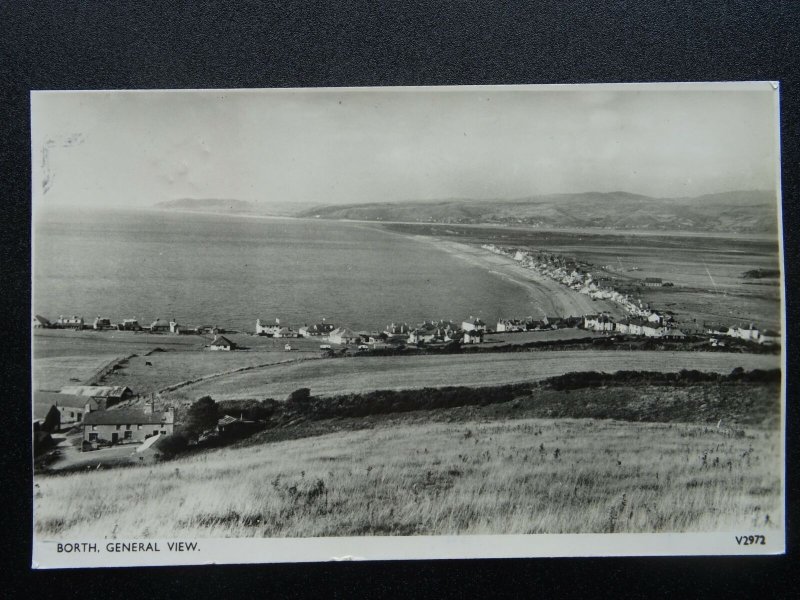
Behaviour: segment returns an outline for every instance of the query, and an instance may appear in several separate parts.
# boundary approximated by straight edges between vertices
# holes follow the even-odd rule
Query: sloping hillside
[[[701,231],[767,233],[777,231],[776,202],[773,192],[755,191],[742,191],[708,195],[691,198],[656,198],[624,192],[565,194],[532,197],[510,200],[488,200],[452,199],[430,202],[377,203],[322,206],[300,212],[297,216],[331,219],[347,219],[377,221],[522,224],[538,227],[562,227]]]

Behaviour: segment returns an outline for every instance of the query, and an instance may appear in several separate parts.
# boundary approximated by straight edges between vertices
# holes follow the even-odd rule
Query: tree
[[[301,388],[292,392],[288,397],[287,402],[294,403],[302,403],[308,401],[310,397],[310,388]]]
[[[209,396],[205,396],[196,401],[188,410],[184,424],[184,431],[193,437],[197,437],[205,431],[216,427],[219,417],[219,410],[216,402]]]
[[[60,412],[57,407],[53,405],[48,412],[43,423],[42,428],[45,431],[51,433],[60,429]]]

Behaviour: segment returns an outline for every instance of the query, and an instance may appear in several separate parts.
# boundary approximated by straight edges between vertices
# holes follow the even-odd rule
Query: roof
[[[146,424],[161,424],[167,422],[168,413],[164,412],[154,412],[148,415],[141,410],[132,409],[122,410],[112,410],[99,411],[91,412],[84,416],[83,424],[88,425]]]
[[[463,322],[469,323],[475,325],[484,325],[485,323],[479,318],[470,318],[466,320]]]
[[[47,406],[56,405],[63,407],[83,409],[87,403],[92,401],[91,397],[54,392],[40,391],[34,391],[33,400],[35,405],[42,405],[46,404]]]
[[[169,327],[169,322],[163,319],[157,319],[151,324],[151,328],[154,327]]]
[[[332,331],[331,330],[331,335],[336,335],[342,337],[357,337],[357,335],[351,330],[347,328],[338,328]]]
[[[80,385],[78,386],[66,386],[60,389],[60,394],[88,397],[121,397],[127,393],[132,393],[132,390],[126,386],[86,386]]]
[[[34,315],[34,320],[35,320],[43,324],[48,325],[50,324],[50,321],[46,318],[42,316],[37,314],[38,315]]]
[[[235,345],[232,341],[225,337],[221,335],[219,335],[212,341],[210,345],[215,346],[233,346]]]
[[[645,282],[656,283],[660,283],[662,282],[662,278],[652,277],[646,277],[645,280]]]
[[[780,333],[776,332],[777,331],[767,329],[761,332],[762,336],[769,337],[780,337]]]

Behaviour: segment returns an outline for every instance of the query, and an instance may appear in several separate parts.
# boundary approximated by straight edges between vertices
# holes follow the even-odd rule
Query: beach
[[[620,306],[612,302],[603,300],[595,300],[536,272],[498,255],[479,247],[441,239],[427,238],[423,236],[413,236],[417,239],[434,242],[436,247],[470,264],[484,269],[506,280],[524,288],[530,297],[532,314],[536,319],[543,316],[554,317],[578,316],[606,312],[617,317],[623,316],[624,312]],[[520,317],[528,315],[509,315],[509,317]]]

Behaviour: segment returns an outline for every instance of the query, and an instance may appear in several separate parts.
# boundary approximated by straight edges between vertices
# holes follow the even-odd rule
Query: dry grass
[[[776,430],[750,428],[745,435],[730,437],[721,430],[694,425],[623,423],[611,421],[522,419],[497,422],[435,423],[386,427],[242,448],[228,448],[153,466],[38,478],[35,499],[35,531],[40,539],[107,537],[242,537],[512,533],[630,532],[673,532],[780,528],[780,438]]]
[[[112,361],[123,356],[120,354],[101,354],[92,356],[66,356],[33,360],[33,373],[35,390],[59,391],[63,386],[74,385],[87,381]]]
[[[319,353],[253,352],[226,352],[202,350],[179,352],[157,352],[147,356],[139,356],[129,359],[118,369],[103,378],[103,385],[127,385],[137,393],[142,394],[158,391],[178,385],[182,382],[204,378],[209,383],[214,380],[216,375],[260,365],[274,364],[293,359],[311,356],[317,357]]]
[[[304,361],[293,364],[252,370],[202,382],[182,388],[180,392],[187,398],[196,398],[208,394],[216,400],[271,397],[281,399],[297,388],[309,387],[314,395],[354,393],[379,389],[405,389],[454,385],[469,386],[497,385],[538,380],[572,371],[591,370],[613,372],[620,370],[655,370],[665,372],[694,369],[710,372],[728,373],[736,367],[769,369],[779,367],[779,357],[770,355],[754,355],[725,353],[622,351],[582,351],[578,350],[495,354],[441,355],[386,357],[365,357]]]
[[[72,356],[90,356],[106,354],[127,355],[136,353],[142,354],[157,347],[173,350],[197,350],[210,341],[211,337],[188,335],[150,334],[141,332],[99,331],[88,330],[80,331],[50,329],[46,330],[34,330],[33,341],[33,354],[35,359]]]

